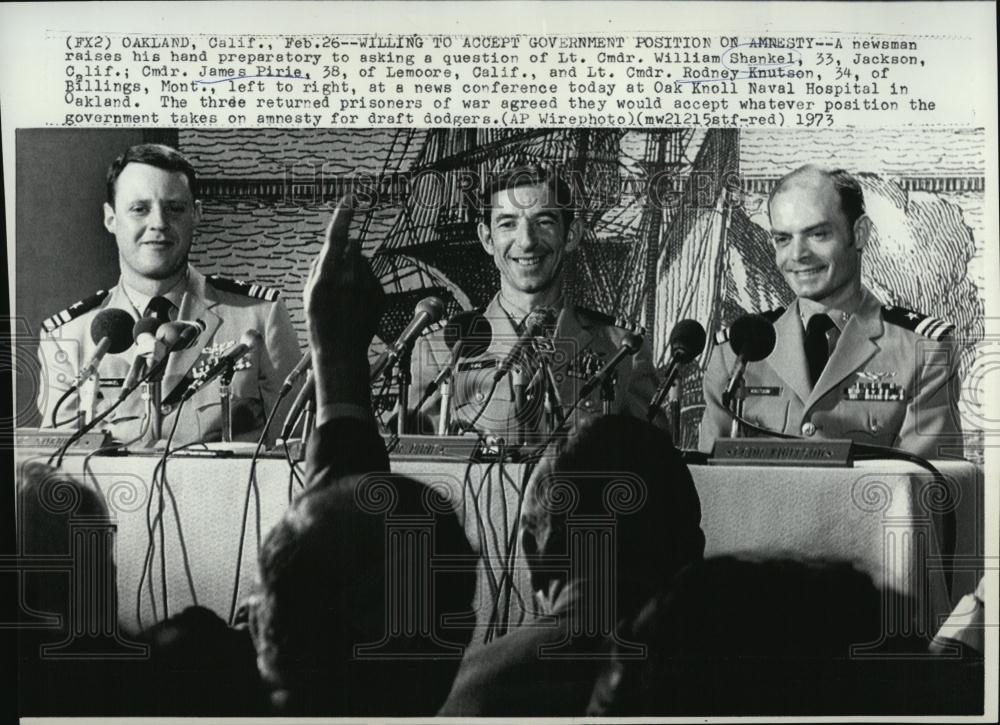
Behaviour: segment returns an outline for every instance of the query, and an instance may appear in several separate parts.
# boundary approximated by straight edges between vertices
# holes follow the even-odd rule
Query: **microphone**
[[[201,319],[191,321],[177,321],[164,323],[156,330],[155,339],[164,344],[168,352],[172,352],[190,348],[196,343],[201,333],[205,331],[206,325]]]
[[[302,413],[309,404],[314,400],[315,392],[315,383],[311,368],[308,368],[306,380],[292,404],[285,419],[279,438],[287,441],[291,435]]]
[[[286,378],[278,392],[278,398],[282,398],[290,392],[298,378],[311,369],[312,361],[311,350],[307,350],[302,356],[297,364]]]
[[[608,379],[615,369],[625,357],[636,354],[642,347],[642,337],[633,333],[626,333],[615,355],[593,376],[581,387],[577,398],[582,400]]]
[[[155,317],[147,316],[136,321],[132,331],[133,338],[138,349],[128,372],[124,380],[119,400],[123,399],[136,385],[148,362],[147,358],[155,356],[156,339],[155,334],[163,322]]]
[[[198,391],[239,361],[242,357],[258,347],[264,340],[257,330],[250,329],[245,332],[239,343],[230,350],[226,355],[221,357],[207,370],[205,374],[192,381],[187,387],[183,389],[183,383],[174,390],[170,394],[161,404],[161,408],[165,413],[194,396]]]
[[[729,332],[730,344],[737,357],[728,383],[722,397],[724,405],[729,409],[736,391],[741,385],[747,363],[763,360],[773,351],[776,341],[776,334],[773,324],[765,318],[759,315],[751,314],[737,319],[732,325]]]
[[[704,349],[706,341],[706,333],[701,324],[694,320],[685,319],[678,322],[671,332],[669,340],[670,354],[663,381],[650,401],[647,413],[647,420],[652,421],[667,395],[679,372],[681,367],[693,361]]]
[[[133,321],[131,315],[123,310],[115,308],[108,308],[100,312],[93,320],[90,329],[92,340],[97,346],[89,361],[80,371],[72,387],[78,388],[91,377],[97,374],[98,368],[104,356],[108,353],[116,354],[126,351],[132,344],[133,340],[131,332]]]
[[[534,338],[545,334],[545,328],[554,326],[556,322],[554,312],[548,308],[538,308],[530,313],[526,319],[524,330],[494,374],[492,382],[496,383],[509,373],[513,367],[523,355],[525,349],[533,342]]]
[[[415,305],[414,315],[408,325],[392,345],[377,358],[370,371],[370,378],[374,380],[381,376],[394,365],[398,359],[426,327],[437,322],[443,317],[445,310],[445,305],[439,298],[431,296],[423,299]]]

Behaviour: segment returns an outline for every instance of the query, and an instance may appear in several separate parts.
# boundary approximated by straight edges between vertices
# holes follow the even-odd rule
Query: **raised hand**
[[[331,216],[323,246],[312,266],[304,288],[303,296],[311,345],[314,351],[333,358],[357,358],[359,354],[366,354],[384,307],[384,293],[367,260],[362,256],[360,240],[350,238],[349,229],[355,205],[354,197],[349,193],[340,202]]]

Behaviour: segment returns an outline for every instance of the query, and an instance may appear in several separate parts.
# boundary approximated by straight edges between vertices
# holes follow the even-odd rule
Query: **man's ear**
[[[482,222],[477,225],[477,233],[481,244],[488,255],[493,256],[494,250],[492,238],[489,226]]]
[[[200,223],[202,214],[202,206],[200,200],[195,200],[193,207],[193,214],[194,224],[197,225]]]
[[[872,231],[872,222],[866,213],[855,221],[853,228],[853,233],[854,239],[858,252],[862,252],[867,245]]]
[[[106,202],[103,205],[104,218],[103,222],[106,229],[113,235],[116,233],[116,216],[113,207]]]
[[[570,252],[574,251],[579,245],[583,238],[584,234],[584,222],[579,216],[575,216],[567,229],[566,242],[564,246],[565,251]]]

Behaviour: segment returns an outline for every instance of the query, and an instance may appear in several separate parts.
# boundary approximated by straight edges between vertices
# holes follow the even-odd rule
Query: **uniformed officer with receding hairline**
[[[202,321],[206,327],[193,347],[171,354],[162,381],[163,396],[200,373],[237,344],[248,330],[257,330],[264,344],[250,353],[235,373],[231,382],[234,437],[253,440],[258,436],[280,385],[302,355],[287,309],[276,290],[213,275],[205,277],[188,263],[189,252],[201,211],[194,168],[177,150],[154,144],[143,144],[130,148],[109,167],[103,223],[117,241],[121,277],[114,289],[101,291],[44,320],[38,351],[44,375],[37,402],[46,427],[50,425],[54,406],[95,351],[90,332],[91,322],[103,309],[123,309],[136,319],[155,312],[159,319]],[[173,443],[218,440],[221,434],[221,406],[218,381],[205,386],[185,404]],[[123,353],[106,355],[99,366],[100,386],[97,413],[106,408],[118,397],[137,350],[134,345]],[[112,413],[107,425],[116,438],[125,442],[141,436],[148,423],[144,404],[138,391]],[[76,420],[79,409],[79,397],[71,394],[58,409],[58,422]],[[173,414],[164,420],[164,436],[172,428]]]
[[[962,442],[957,406],[959,401],[958,348],[949,342],[953,326],[937,318],[881,303],[861,282],[861,257],[871,232],[860,184],[849,173],[803,166],[779,180],[770,196],[769,209],[776,264],[797,298],[789,307],[764,313],[775,325],[777,340],[774,351],[763,361],[748,364],[741,392],[744,419],[765,429],[810,438],[850,439],[862,443],[896,447],[926,458],[961,456]],[[720,400],[736,359],[725,330],[719,332],[704,379],[705,411],[700,430],[700,448],[709,452],[718,438],[729,436],[733,418]]]

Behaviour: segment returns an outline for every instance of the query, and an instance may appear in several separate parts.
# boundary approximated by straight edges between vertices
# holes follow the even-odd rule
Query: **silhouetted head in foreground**
[[[887,711],[887,702],[900,703],[914,700],[897,696],[911,670],[901,668],[898,656],[921,651],[921,643],[895,638],[883,621],[882,595],[869,578],[846,563],[812,562],[789,560],[751,561],[719,556],[694,565],[681,572],[669,588],[649,602],[633,623],[626,637],[647,646],[649,655],[642,661],[614,661],[599,677],[590,708],[591,714],[632,715],[842,714]],[[895,615],[901,617],[914,610],[902,606]],[[910,623],[898,622],[903,631],[910,631]]]
[[[475,572],[442,573],[435,563],[441,555],[471,555],[471,550],[449,502],[432,489],[405,477],[379,473],[349,484],[307,489],[265,539],[259,558],[260,592],[251,611],[251,627],[256,644],[258,668],[278,711],[285,714],[338,715],[433,714],[445,698],[471,632],[449,626],[443,616],[468,613],[474,590]]]
[[[606,586],[614,588],[614,600],[619,617],[634,611],[684,566],[703,557],[705,539],[702,531],[700,502],[689,470],[666,432],[644,421],[619,415],[597,417],[579,429],[554,459],[544,460],[529,485],[521,523],[523,548],[531,570],[533,591],[547,592],[555,584],[583,576],[600,577]],[[600,545],[608,552],[592,550],[583,542],[593,536],[604,537]]]

